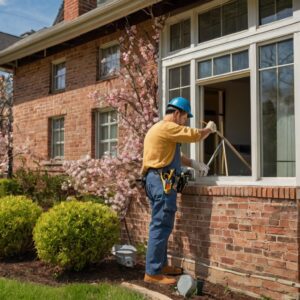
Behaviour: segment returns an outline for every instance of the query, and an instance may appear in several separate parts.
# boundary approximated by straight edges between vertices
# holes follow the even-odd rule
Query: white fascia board
[[[116,0],[107,3],[73,20],[69,21],[64,21],[54,26],[36,33],[16,43],[2,51],[0,51],[0,65],[8,63],[42,50],[46,49],[52,46],[59,44],[76,37],[95,29],[110,23],[130,14],[152,5],[163,0]]]

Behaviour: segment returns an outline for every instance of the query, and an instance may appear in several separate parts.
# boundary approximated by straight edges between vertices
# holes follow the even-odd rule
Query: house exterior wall
[[[191,184],[185,191],[183,195],[178,197],[178,210],[176,215],[175,228],[169,240],[169,259],[172,263],[181,266],[191,274],[228,287],[258,298],[262,295],[276,299],[299,299],[299,211],[300,190],[293,187],[285,187],[205,186],[198,186]],[[132,200],[126,221],[130,238],[134,244],[146,243],[147,237],[150,210],[147,200],[139,201]],[[129,239],[124,228],[123,234],[124,240]]]
[[[223,284],[258,297],[263,295],[277,299],[299,299],[299,209],[300,191],[295,182],[278,180],[268,183],[257,181],[257,174],[253,174],[250,184],[244,185],[240,178],[230,178],[225,186],[225,181],[218,182],[218,186],[207,186],[215,183],[205,182],[200,177],[188,187],[183,195],[178,197],[178,209],[174,231],[170,239],[170,260],[181,265],[192,274],[205,278],[213,282]],[[114,34],[87,43],[27,65],[18,67],[15,74],[14,137],[15,148],[22,147],[28,138],[32,152],[42,158],[46,164],[51,165],[49,158],[49,118],[57,116],[65,116],[65,160],[75,160],[87,154],[93,154],[94,142],[92,111],[99,106],[87,96],[92,92],[99,90],[104,92],[107,88],[121,86],[118,78],[105,81],[97,81],[97,53],[100,46],[117,39],[119,34]],[[162,68],[162,92],[164,104],[167,100],[167,68],[190,61],[191,65],[191,79],[196,77],[196,52],[209,56],[212,49],[220,54],[229,44],[231,48],[248,45],[247,33],[243,32],[239,37],[228,41],[228,45],[220,45],[213,40],[210,47],[198,49],[197,51],[186,49],[178,55],[164,56],[161,62]],[[131,239],[135,243],[146,242],[150,217],[150,210],[146,199],[140,202],[132,200],[129,213],[126,219]],[[65,58],[66,64],[66,91],[58,93],[51,93],[51,62]],[[193,111],[199,112],[201,108],[196,103],[197,92],[195,79],[191,83],[191,96]],[[271,33],[271,38],[285,34],[278,26]],[[201,152],[198,146],[192,146],[191,153],[194,158]],[[254,36],[248,52],[253,55],[256,41]],[[252,96],[258,91],[254,82],[250,87]],[[299,54],[295,50],[295,67],[300,60]],[[252,133],[257,129],[252,117]],[[259,164],[254,153],[253,166]],[[300,41],[299,33],[295,33],[295,41]],[[198,127],[197,118],[191,124]],[[291,21],[290,26],[294,28],[298,25]],[[162,40],[162,47],[167,47],[165,40]],[[256,75],[250,70],[252,81]],[[300,76],[299,67],[294,71]],[[20,164],[15,159],[15,168]],[[267,30],[261,38],[267,37]],[[295,100],[300,94],[295,92]],[[124,229],[123,238],[127,238]],[[250,64],[256,64],[255,59]],[[250,31],[255,31],[251,26]]]
[[[104,81],[97,81],[97,60],[99,47],[119,38],[117,33],[85,44],[41,60],[18,68],[15,73],[14,82],[14,92],[15,92],[13,113],[14,115],[14,141],[15,149],[21,148],[25,144],[29,145],[32,154],[38,156],[44,163],[51,166],[50,159],[50,134],[49,119],[54,117],[61,116],[65,116],[65,160],[75,160],[89,154],[93,155],[92,151],[94,148],[94,139],[92,119],[92,111],[100,106],[88,96],[97,90],[101,93],[106,92],[109,86],[118,87],[119,83],[117,78]],[[51,93],[51,70],[52,62],[62,58],[66,61],[66,87],[65,92]],[[20,164],[16,157],[14,166],[15,170]]]

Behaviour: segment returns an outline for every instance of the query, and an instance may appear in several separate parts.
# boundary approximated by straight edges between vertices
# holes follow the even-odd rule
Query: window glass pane
[[[260,25],[266,24],[272,22],[292,16],[293,12],[293,1],[291,0],[260,0],[259,3]]]
[[[198,69],[199,67],[198,73],[199,73],[198,77],[201,78],[203,78],[210,77],[212,74],[211,66],[212,62],[211,64],[211,59],[206,61],[200,62],[198,64]]]
[[[173,98],[181,96],[180,89],[176,89],[176,90],[169,91],[169,100],[173,99]]]
[[[278,68],[278,91],[277,126],[277,177],[295,177],[295,131],[294,100],[294,70],[293,66],[287,66]]]
[[[171,25],[170,28],[170,50],[172,51],[176,50],[180,48],[180,23],[176,23],[178,24]]]
[[[181,48],[185,48],[190,46],[190,28],[190,19],[183,21],[182,24],[182,43]]]
[[[248,55],[248,51],[245,51],[241,52],[232,54],[232,71],[235,71],[245,69],[249,67]]]
[[[245,0],[241,0],[237,1],[233,1],[228,3],[223,6],[222,7],[222,36],[243,30],[247,28],[248,26],[247,5],[247,1]]]
[[[169,87],[170,89],[175,88],[180,86],[180,68],[173,68],[175,69],[170,69],[169,75],[170,73],[170,78]]]
[[[277,0],[276,6],[277,12],[277,20],[283,19],[293,15],[293,0]]]
[[[225,73],[230,72],[230,55],[226,55],[226,56],[219,57],[214,59],[214,64],[213,62],[214,68],[214,75],[217,75]]]
[[[109,135],[108,128],[108,126],[101,126],[101,134],[100,132],[101,136],[101,140],[105,140],[108,139]]]
[[[183,90],[182,88],[181,95],[181,96],[189,100],[190,98],[190,88],[184,88]]]
[[[262,68],[274,66],[276,65],[276,44],[273,44],[269,45],[260,47],[260,68]]]
[[[100,122],[101,124],[108,123],[109,115],[109,113],[107,112],[103,112],[102,114],[101,112]]]
[[[117,142],[112,142],[110,145],[110,153],[112,156],[116,156],[117,154]]]
[[[101,65],[100,72],[101,72],[100,76],[102,77],[106,76],[113,75],[119,70],[120,66],[120,54],[119,45],[116,45],[105,49],[101,49]]]
[[[112,111],[110,115],[110,121],[113,122],[117,122],[117,111]]]
[[[99,150],[100,157],[104,155],[108,155],[109,153],[109,146],[108,142],[102,142],[100,145],[100,152]]]
[[[260,71],[260,96],[262,116],[262,122],[261,126],[262,130],[262,162],[263,166],[262,171],[262,176],[267,176],[276,177],[276,159],[277,155],[276,151],[277,139],[277,125],[276,127],[277,119],[277,82],[276,69]]]
[[[117,125],[111,125],[111,134],[110,139],[116,139],[117,137]]]
[[[294,59],[293,54],[293,39],[281,42],[278,43],[278,63],[279,65],[293,63]]]
[[[209,11],[198,16],[199,32],[199,41],[200,43],[206,41],[216,38],[221,36],[221,11],[220,7],[217,8]]]
[[[260,21],[260,25],[266,24],[272,22],[276,20],[276,19],[275,0],[260,0],[259,3],[259,9]]]
[[[190,85],[190,69],[189,65],[187,65],[182,67],[181,68],[181,86],[185,86]]]
[[[59,152],[60,152],[59,156],[63,157],[64,155],[64,146],[62,143],[59,147]]]

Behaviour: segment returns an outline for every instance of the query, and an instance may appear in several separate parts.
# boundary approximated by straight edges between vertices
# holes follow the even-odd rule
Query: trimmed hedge
[[[115,212],[105,205],[89,202],[69,201],[71,202],[64,202],[54,207],[40,217],[34,230],[34,240],[38,255],[41,260],[57,265],[65,269],[70,269],[79,270],[91,263],[99,262],[109,254],[113,245],[118,241],[120,229],[119,220]]]
[[[29,199],[23,196],[8,196],[0,199],[0,258],[15,256],[33,249],[32,232],[38,218],[42,212],[42,209],[36,204]]]

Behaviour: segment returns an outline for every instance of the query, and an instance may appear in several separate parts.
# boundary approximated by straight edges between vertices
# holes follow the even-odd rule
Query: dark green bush
[[[15,195],[20,194],[20,188],[16,180],[14,179],[0,179],[0,197],[2,197],[10,195]]]
[[[29,250],[33,250],[32,232],[36,222],[43,210],[29,199],[23,196],[8,196],[6,197],[0,198],[0,258],[9,257],[21,254]]]
[[[35,202],[36,202],[41,206],[45,208],[52,207],[55,203],[60,202],[66,200],[68,193],[62,189],[62,184],[67,181],[67,176],[63,175],[51,175],[46,172],[43,172],[39,170],[32,170],[28,168],[24,168],[22,167],[15,172],[15,177],[18,184],[20,188],[21,193],[31,198]]]
[[[116,214],[111,209],[104,205],[90,202],[68,201],[55,206],[40,217],[34,230],[34,240],[38,255],[41,260],[52,263],[66,269],[80,270],[89,264],[101,261],[110,251],[113,245],[118,241],[119,235],[119,220]]]

